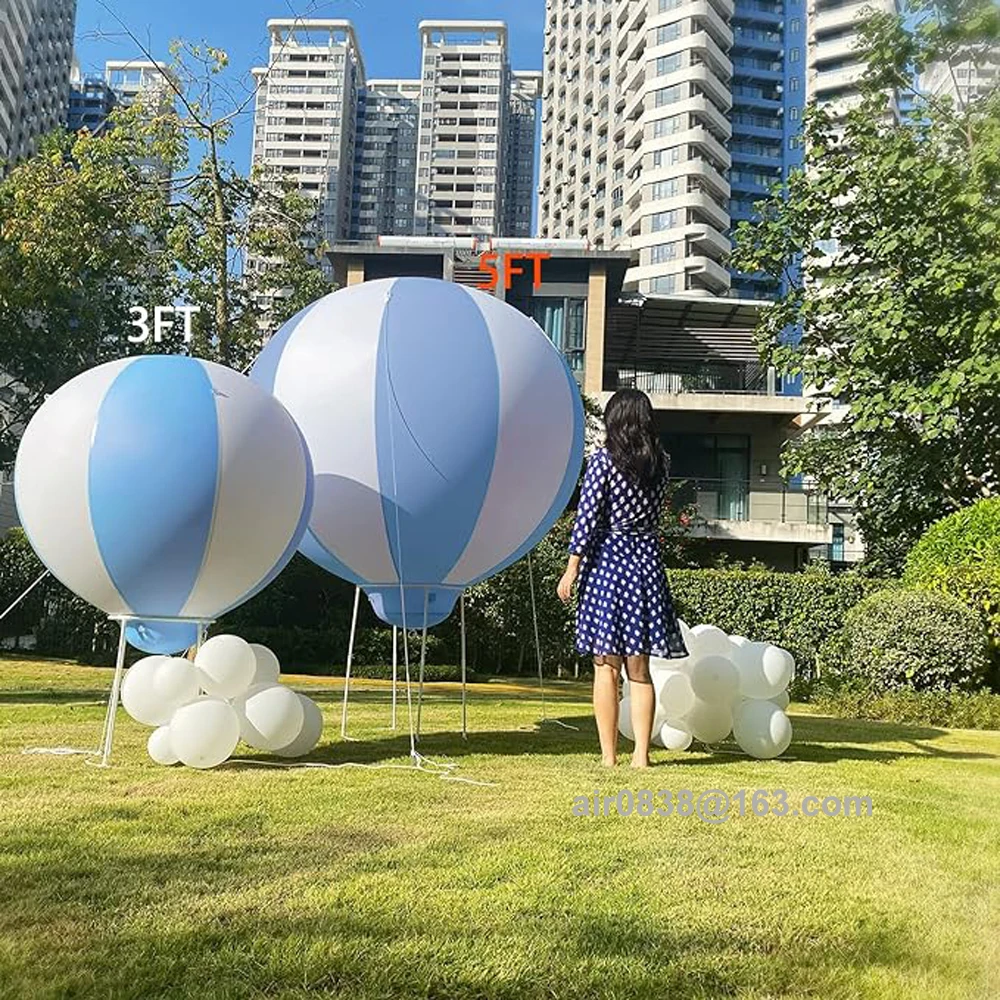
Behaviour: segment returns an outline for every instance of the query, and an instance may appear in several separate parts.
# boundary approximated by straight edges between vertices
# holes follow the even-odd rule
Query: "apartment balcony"
[[[710,257],[701,255],[690,255],[685,258],[684,262],[685,272],[698,289],[716,295],[728,292],[731,282],[730,272]]]
[[[860,2],[847,4],[841,6],[818,9],[818,5],[811,5],[808,12],[810,35],[815,35],[856,24],[860,24],[864,20],[866,8],[882,6],[869,0],[860,0]]]
[[[813,545],[828,544],[831,539],[828,501],[826,497],[801,485],[775,477],[757,477],[749,479],[708,479],[671,477],[676,489],[673,500],[677,504],[694,504],[698,515],[691,532],[694,537],[762,542],[782,542]]]
[[[810,92],[818,98],[826,91],[837,91],[843,88],[856,86],[864,75],[866,66],[862,61],[839,69],[822,71],[810,71],[808,78],[808,85]]]
[[[824,60],[828,60],[858,57],[859,35],[852,33],[847,35],[830,38],[829,40],[817,39],[812,48],[812,61],[816,62]]]

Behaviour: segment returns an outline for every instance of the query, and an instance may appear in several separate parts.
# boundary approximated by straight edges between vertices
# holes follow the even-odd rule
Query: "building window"
[[[799,120],[800,116],[800,109],[797,107],[793,107],[789,109],[789,119],[793,121]]]
[[[798,76],[794,76],[789,79],[789,92],[798,92],[800,88],[800,80]]]
[[[575,372],[582,372],[584,366],[585,348],[585,328],[586,300],[577,298],[536,297],[531,302],[531,315],[555,346],[564,354],[571,369]]]
[[[845,525],[836,523],[832,525],[832,541],[829,547],[829,561],[835,563],[841,563],[845,561]]]
[[[796,63],[800,61],[801,52],[798,47],[793,47],[789,53],[789,59],[790,63]]]

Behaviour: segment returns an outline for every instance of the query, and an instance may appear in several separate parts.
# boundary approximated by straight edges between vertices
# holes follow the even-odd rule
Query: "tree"
[[[817,403],[845,403],[825,425],[791,443],[785,457],[786,473],[811,475],[829,493],[853,503],[868,547],[870,569],[897,572],[907,551],[926,526],[941,515],[1000,492],[1000,174],[1000,93],[995,91],[969,102],[914,93],[913,75],[934,61],[944,60],[954,73],[960,62],[997,60],[1000,16],[989,0],[959,0],[947,3],[921,3],[917,20],[889,14],[870,15],[862,34],[869,66],[861,102],[838,121],[824,108],[810,107],[803,122],[804,167],[759,205],[759,219],[739,225],[733,263],[739,269],[787,279],[788,292],[764,312],[757,334],[768,361],[815,388]],[[915,111],[906,122],[891,115],[887,94],[909,88]],[[799,326],[802,340],[790,342],[785,331]],[[801,258],[801,276],[792,266]]]
[[[171,63],[161,68],[167,101],[156,90],[130,108],[116,110],[100,134],[52,134],[35,157],[15,167],[0,184],[0,469],[11,465],[22,428],[46,396],[75,375],[102,362],[145,351],[185,351],[244,371],[265,341],[287,318],[334,287],[320,263],[327,248],[319,235],[315,204],[282,179],[259,170],[245,176],[224,156],[235,118],[252,106],[256,89],[235,91],[225,76],[229,59],[221,49],[177,41],[171,47]],[[180,305],[198,306],[191,345],[128,342],[132,306]],[[146,59],[154,61],[142,41],[123,26],[126,35]],[[247,268],[252,257],[263,266]]]
[[[172,266],[165,247],[170,222],[165,192],[159,179],[148,175],[140,164],[151,152],[169,162],[179,155],[178,139],[170,130],[141,119],[137,110],[115,113],[115,127],[98,136],[57,134],[46,138],[36,156],[13,169],[0,184],[0,373],[7,385],[0,407],[0,468],[12,462],[21,428],[49,393],[88,367],[144,349],[128,342],[130,307],[169,301]]]

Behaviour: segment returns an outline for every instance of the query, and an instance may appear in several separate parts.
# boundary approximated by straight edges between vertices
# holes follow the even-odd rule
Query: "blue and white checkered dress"
[[[581,654],[630,656],[644,654],[667,658],[679,658],[688,655],[672,603],[660,553],[658,527],[667,488],[666,473],[654,490],[646,490],[630,482],[614,465],[607,449],[601,448],[589,458],[568,552],[583,556],[578,580],[577,649]]]

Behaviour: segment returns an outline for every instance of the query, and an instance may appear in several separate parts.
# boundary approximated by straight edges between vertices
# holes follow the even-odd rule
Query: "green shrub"
[[[876,693],[903,688],[937,691],[978,689],[983,686],[989,670],[988,649],[984,630],[977,614],[951,595],[929,591],[894,589],[873,594],[861,601],[847,613],[842,631],[828,642],[823,651],[824,676],[837,683]]]
[[[678,614],[690,625],[705,623],[715,624],[729,633],[744,635],[753,640],[773,642],[789,650],[796,657],[798,678],[805,679],[815,675],[818,655],[824,643],[841,629],[848,611],[866,596],[887,586],[887,582],[859,577],[851,574],[787,573],[780,572],[696,569],[668,571],[668,576]]]
[[[904,577],[906,585],[949,593],[978,612],[987,630],[995,657],[1000,649],[1000,497],[980,501],[943,518],[929,528],[908,555]]]
[[[841,717],[973,729],[1000,729],[1000,695],[987,691],[966,692],[962,691],[917,691],[910,689],[901,689],[874,695],[853,685],[836,690],[825,689],[814,696],[814,704],[824,713]]]

